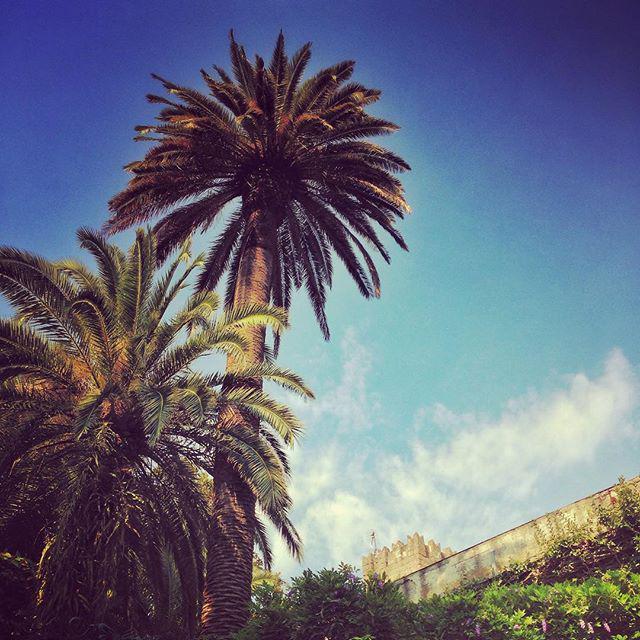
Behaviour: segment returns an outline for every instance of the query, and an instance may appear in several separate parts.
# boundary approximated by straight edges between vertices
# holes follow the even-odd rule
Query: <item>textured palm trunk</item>
[[[224,640],[243,626],[248,618],[248,607],[250,603],[255,524],[255,497],[232,467],[221,455],[215,460],[214,475],[213,512],[214,530],[207,554],[207,572],[203,602],[201,635],[219,640]],[[273,255],[266,234],[261,234],[257,228],[251,245],[246,248],[240,263],[233,304],[269,303]],[[227,370],[232,372],[240,367],[261,363],[264,356],[265,328],[253,327],[246,329],[244,336],[249,346],[243,359],[228,357]],[[229,410],[222,420],[246,420],[237,412]],[[254,430],[259,430],[259,421],[253,420],[248,422]],[[252,385],[261,386],[261,381],[254,381]]]

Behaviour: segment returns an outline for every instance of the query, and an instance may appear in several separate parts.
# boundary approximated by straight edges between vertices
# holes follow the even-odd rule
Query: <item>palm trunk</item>
[[[214,467],[212,508],[214,527],[207,554],[207,572],[203,602],[201,635],[219,640],[224,640],[240,629],[248,621],[248,607],[251,596],[251,587],[255,524],[255,498],[250,490],[223,456],[217,456]],[[234,305],[257,303],[264,304],[269,302],[270,298],[273,253],[266,234],[260,234],[258,224],[251,242],[246,248],[240,262],[234,297]],[[244,336],[248,344],[247,352],[241,362],[229,356],[226,369],[231,372],[241,367],[261,363],[264,357],[265,329],[260,327],[247,328]],[[220,418],[223,424],[226,419],[243,420],[242,416],[229,410],[229,414]],[[254,430],[259,430],[259,420],[250,420],[249,424]],[[261,381],[254,381],[254,385],[261,386]]]

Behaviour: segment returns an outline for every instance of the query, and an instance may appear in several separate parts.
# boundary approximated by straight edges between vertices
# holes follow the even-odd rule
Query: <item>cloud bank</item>
[[[342,342],[342,376],[314,402],[295,406],[307,426],[308,438],[293,453],[294,520],[306,543],[303,565],[316,568],[346,561],[359,566],[360,556],[368,551],[370,532],[375,529],[378,544],[387,544],[416,530],[458,550],[563,504],[563,487],[577,486],[578,493],[589,485],[589,475],[598,472],[608,478],[622,450],[637,456],[637,414],[640,403],[640,379],[621,351],[614,348],[606,358],[600,375],[590,378],[582,372],[563,377],[555,390],[543,393],[532,392],[506,401],[501,414],[492,419],[470,413],[460,414],[443,405],[419,406],[411,415],[401,416],[393,427],[395,437],[403,439],[402,454],[392,454],[380,445],[377,436],[389,423],[380,397],[371,392],[367,382],[373,363],[372,355],[349,330]],[[276,543],[276,568],[288,576],[301,570]]]

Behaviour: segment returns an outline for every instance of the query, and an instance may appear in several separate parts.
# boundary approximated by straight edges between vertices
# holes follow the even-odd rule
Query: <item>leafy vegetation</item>
[[[261,587],[267,585],[278,591],[283,591],[285,583],[281,576],[280,572],[273,571],[266,567],[263,561],[258,555],[254,555],[252,581],[252,592]]]
[[[391,583],[376,579],[364,580],[356,576],[352,568],[342,564],[338,569],[326,569],[317,573],[307,570],[300,577],[293,580],[291,588],[285,592],[279,592],[268,586],[261,587],[256,590],[252,607],[252,618],[248,626],[237,636],[237,640],[322,640],[326,637],[336,640],[348,640],[356,636],[368,633],[378,640],[394,640],[398,638],[410,638],[414,625],[415,607],[406,601]]]
[[[393,584],[375,579],[361,580],[346,565],[336,570],[308,571],[295,580],[290,592],[280,593],[268,587],[261,588],[256,594],[251,622],[236,636],[237,640],[353,640],[360,637],[375,640],[544,640],[591,640],[596,638],[622,640],[640,637],[640,575],[625,569],[606,572],[581,582],[572,581],[553,584],[507,585],[493,584],[481,591],[463,590],[450,594],[432,597],[420,603],[409,603]]]
[[[551,583],[563,580],[584,578],[606,570],[624,567],[640,570],[640,493],[637,488],[622,479],[609,498],[595,509],[592,517],[580,525],[565,517],[555,517],[548,522],[545,529],[539,528],[537,538],[543,549],[543,556],[538,560],[514,567],[502,574],[499,578],[502,584],[518,583],[522,584],[537,583]]]
[[[0,247],[0,289],[15,310],[14,318],[0,320],[0,537],[11,556],[3,557],[3,571],[18,585],[28,568],[15,557],[18,553],[36,565],[35,628],[55,638],[101,625],[118,634],[134,628],[140,633],[164,632],[175,638],[194,636],[198,622],[204,581],[206,541],[212,535],[210,506],[200,476],[213,473],[216,456],[223,453],[295,554],[299,550],[299,537],[288,519],[286,444],[292,444],[301,426],[288,409],[258,389],[241,395],[233,384],[236,378],[267,378],[303,394],[311,394],[297,376],[270,363],[227,375],[199,373],[193,366],[198,359],[217,351],[225,356],[240,353],[246,347],[242,329],[269,324],[281,330],[287,322],[283,311],[263,305],[247,305],[216,316],[217,296],[203,291],[180,300],[176,298],[203,257],[191,257],[187,245],[164,273],[158,274],[154,234],[139,231],[131,248],[125,253],[90,230],[79,230],[79,239],[98,264],[97,274],[75,261],[50,262],[33,254]],[[258,434],[225,417],[229,408],[241,415],[255,415],[262,423]],[[256,531],[256,542],[270,562],[269,542],[262,524]]]

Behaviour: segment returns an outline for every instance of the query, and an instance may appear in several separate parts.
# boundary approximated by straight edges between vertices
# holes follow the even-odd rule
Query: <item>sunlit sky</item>
[[[305,567],[358,561],[374,528],[381,545],[416,530],[458,549],[640,471],[638,429],[640,342],[640,169],[639,2],[287,2],[283,1],[183,2],[30,2],[5,5],[0,23],[3,142],[0,158],[0,241],[56,258],[78,254],[73,233],[79,225],[100,226],[107,216],[106,201],[127,182],[122,165],[141,156],[145,147],[132,141],[134,125],[149,122],[156,110],[143,96],[160,88],[148,75],[153,71],[181,84],[200,86],[199,68],[228,64],[228,29],[249,51],[269,55],[281,27],[291,51],[310,39],[313,43],[312,70],[346,58],[357,60],[355,80],[384,91],[375,112],[400,124],[402,131],[383,141],[413,165],[404,182],[413,213],[401,226],[411,252],[392,251],[393,265],[382,268],[382,299],[365,302],[340,270],[327,306],[333,341],[324,343],[302,294],[296,301],[280,361],[303,375],[317,391],[318,401],[298,408],[307,425],[306,437],[294,454],[295,519],[306,541]],[[300,570],[279,553],[277,567],[287,574]]]

